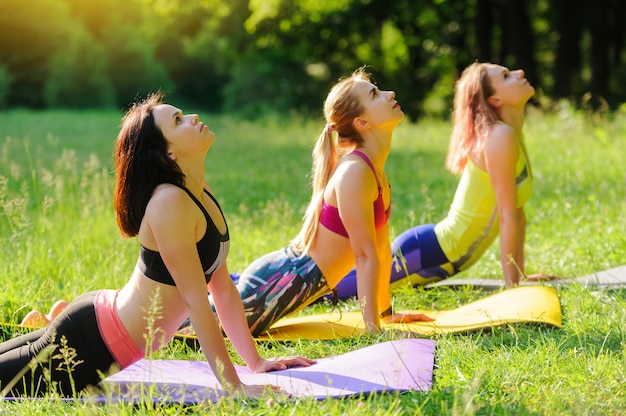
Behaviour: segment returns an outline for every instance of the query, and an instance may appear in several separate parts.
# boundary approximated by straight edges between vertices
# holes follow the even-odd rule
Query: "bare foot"
[[[47,326],[50,322],[47,316],[41,312],[36,310],[33,310],[27,314],[24,318],[20,324],[20,326],[24,327],[33,328],[41,328]]]
[[[37,310],[33,310],[28,313],[24,318],[20,324],[20,326],[32,328],[40,328],[46,326],[67,307],[68,303],[64,300],[59,300],[52,306],[48,314],[45,314]]]
[[[51,308],[49,312],[46,316],[49,321],[52,321],[57,316],[67,307],[68,303],[67,301],[63,300],[58,300]]]

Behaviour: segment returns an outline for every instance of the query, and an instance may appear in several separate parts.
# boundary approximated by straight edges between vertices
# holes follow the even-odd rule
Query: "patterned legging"
[[[268,254],[256,260],[241,274],[237,285],[243,304],[249,327],[254,337],[263,333],[274,323],[281,318],[297,311],[331,292],[330,288],[320,270],[309,256],[297,254],[290,246]]]

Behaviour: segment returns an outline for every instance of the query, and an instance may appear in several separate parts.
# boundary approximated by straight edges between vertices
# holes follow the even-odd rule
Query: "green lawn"
[[[0,403],[1,414],[301,414],[316,415],[339,414],[480,414],[491,415],[626,414],[626,292],[622,290],[596,292],[576,285],[559,289],[564,325],[561,329],[524,325],[502,326],[490,331],[438,336],[433,390],[427,393],[383,394],[339,400],[318,401],[301,399],[271,405],[264,401],[226,401],[210,406],[92,405],[42,401],[16,404]],[[0,274],[0,320],[17,324],[31,308],[46,310],[60,297],[69,300],[90,289],[123,286],[137,260],[138,242],[119,237],[111,202],[113,182],[111,156],[121,112],[23,111],[0,112]],[[527,207],[527,271],[576,277],[626,263],[626,113],[596,116],[565,109],[551,115],[529,110],[525,133],[536,179],[534,195]],[[200,114],[218,137],[207,160],[207,177],[229,220],[232,241],[229,265],[232,272],[240,270],[256,257],[286,245],[298,232],[303,211],[309,197],[310,150],[323,124],[318,120],[271,118],[251,122],[230,117]],[[387,170],[393,191],[392,238],[410,226],[442,219],[451,201],[457,179],[443,168],[451,124],[447,121],[425,120],[415,124],[404,121],[395,134]],[[336,355],[395,337],[389,333],[378,339],[364,337],[346,340],[258,343],[263,354],[270,356],[298,354],[314,357]],[[476,290],[402,290],[394,294],[399,308],[426,309],[453,308],[487,295]],[[497,243],[478,264],[458,277],[501,278]],[[154,358],[203,359],[201,354],[176,341]],[[328,305],[315,305],[302,313],[328,311]],[[340,308],[357,310],[356,302],[343,302]]]

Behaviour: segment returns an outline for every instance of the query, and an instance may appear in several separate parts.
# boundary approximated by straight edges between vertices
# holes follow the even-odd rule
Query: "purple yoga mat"
[[[316,364],[309,367],[299,367],[273,372],[256,374],[241,366],[235,366],[244,384],[274,384],[296,397],[308,396],[317,398],[338,397],[388,391],[406,391],[410,390],[427,391],[431,390],[434,359],[435,341],[422,339],[404,339],[377,344],[334,357],[318,359]],[[207,363],[203,361],[165,360],[142,360],[101,382],[110,392],[105,400],[134,402],[148,400],[164,402],[195,404],[215,401],[223,394],[217,380]]]

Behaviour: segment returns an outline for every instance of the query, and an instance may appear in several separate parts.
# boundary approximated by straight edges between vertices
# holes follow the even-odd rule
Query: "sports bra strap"
[[[171,184],[174,185],[185,191],[199,208],[200,208],[204,215],[207,220],[207,221],[212,220],[208,212],[204,207],[202,203],[197,199],[189,189],[182,185],[181,185],[173,183]],[[205,189],[203,187],[203,192],[210,196],[211,196],[209,192]]]
[[[363,152],[356,150],[350,153],[354,154],[362,158],[368,165],[372,171],[376,180],[380,195],[382,192],[382,188],[380,184],[380,182],[373,165],[369,158]]]

